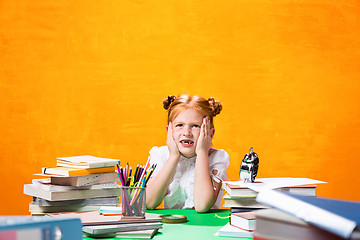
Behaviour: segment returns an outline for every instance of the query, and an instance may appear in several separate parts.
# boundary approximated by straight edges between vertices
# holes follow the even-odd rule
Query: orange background
[[[254,1],[239,0],[219,1],[186,0],[70,1],[1,0],[0,5],[0,125],[1,196],[0,214],[27,214],[31,197],[23,194],[23,185],[30,182],[42,168],[55,165],[56,157],[88,154],[101,157],[118,158],[124,163],[144,163],[152,146],[165,145],[166,112],[162,107],[162,101],[167,95],[185,93],[212,96],[223,103],[223,111],[215,119],[216,134],[212,146],[227,150],[232,161],[228,171],[230,178],[237,178],[241,160],[252,145],[260,158],[259,177],[306,177],[329,182],[318,187],[317,195],[322,196],[360,201],[359,183],[360,133],[360,80],[360,3],[356,1],[293,1],[289,0],[271,1],[262,0]]]

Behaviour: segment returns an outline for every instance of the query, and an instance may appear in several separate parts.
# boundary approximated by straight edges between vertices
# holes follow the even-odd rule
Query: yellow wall
[[[31,197],[22,194],[23,184],[30,183],[34,173],[39,173],[42,167],[54,165],[57,157],[87,154],[121,159],[123,163],[144,163],[152,146],[165,144],[166,113],[162,106],[162,99],[171,94],[189,93],[215,97],[223,103],[223,112],[215,118],[216,132],[213,147],[226,149],[232,158],[228,173],[231,178],[236,178],[243,155],[253,146],[260,158],[259,177],[306,177],[327,181],[329,184],[319,186],[317,195],[352,200],[360,200],[358,171],[360,166],[360,110],[359,106],[360,74],[360,5],[358,1],[292,1],[240,0],[218,1],[187,0],[59,1],[2,0],[0,4],[0,124],[1,197],[0,214],[27,214]]]

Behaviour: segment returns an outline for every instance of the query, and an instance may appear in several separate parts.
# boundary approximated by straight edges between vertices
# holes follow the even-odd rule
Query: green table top
[[[228,237],[224,237],[214,236],[214,234],[230,220],[227,218],[220,218],[217,216],[224,217],[229,216],[230,211],[222,209],[216,210],[211,210],[206,213],[198,213],[192,209],[160,209],[156,210],[147,210],[148,213],[156,214],[161,215],[167,215],[171,214],[176,215],[185,215],[188,220],[186,223],[164,223],[162,229],[152,238],[155,240],[159,240],[164,239],[171,240],[182,239],[180,240],[201,239],[214,239],[218,240],[223,239],[229,239]],[[92,238],[83,237],[87,240],[92,240]]]

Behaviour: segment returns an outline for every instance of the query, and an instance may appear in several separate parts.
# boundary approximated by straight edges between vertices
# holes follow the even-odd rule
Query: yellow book
[[[42,168],[42,175],[53,175],[66,177],[82,175],[94,174],[98,173],[115,172],[115,166],[109,167],[93,168],[87,169],[83,169],[67,167],[62,167],[56,166],[54,167],[50,167]]]

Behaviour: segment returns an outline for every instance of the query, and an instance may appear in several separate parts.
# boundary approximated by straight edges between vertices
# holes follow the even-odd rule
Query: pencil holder
[[[129,187],[123,186],[122,189],[122,218],[145,218],[146,198],[146,188],[144,187]]]

